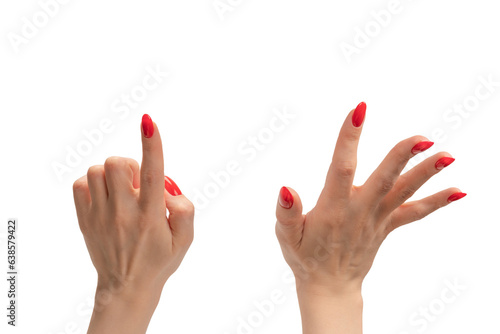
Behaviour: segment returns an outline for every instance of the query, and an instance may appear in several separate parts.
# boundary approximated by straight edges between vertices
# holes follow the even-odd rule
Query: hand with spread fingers
[[[164,167],[162,145],[158,128],[148,115],[144,115],[142,121],[143,158],[141,168],[136,161],[128,158],[111,157],[107,159],[104,165],[90,167],[87,174],[74,183],[73,188],[75,203],[79,224],[92,261],[98,273],[98,278],[95,304],[88,333],[126,334],[145,333],[152,315],[157,305],[164,285],[169,277],[176,271],[192,242],[193,234],[194,207],[172,180],[164,175]]]
[[[345,334],[362,334],[362,303],[361,288],[363,280],[370,269],[380,245],[390,232],[401,226],[421,219],[438,209],[465,196],[458,188],[450,188],[416,201],[407,201],[424,183],[455,160],[447,152],[440,152],[428,158],[404,174],[400,175],[408,161],[417,154],[431,147],[433,143],[421,136],[410,137],[397,144],[362,186],[354,186],[353,182],[357,161],[357,149],[366,111],[366,105],[363,101],[348,115],[341,129],[323,190],[314,208],[304,216],[299,195],[291,188],[283,187],[280,192],[277,207],[276,234],[286,260],[295,275],[304,334],[340,333]]]

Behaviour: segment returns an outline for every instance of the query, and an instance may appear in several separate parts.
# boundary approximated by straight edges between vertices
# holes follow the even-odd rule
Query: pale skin
[[[354,126],[352,119],[354,108],[347,117],[340,131],[331,165],[328,171],[325,184],[315,207],[306,214],[302,214],[302,205],[298,195],[293,189],[284,187],[281,192],[277,207],[276,233],[285,259],[294,272],[304,334],[362,334],[362,316],[363,302],[361,294],[362,282],[370,269],[380,245],[390,232],[399,227],[422,218],[438,209],[448,205],[450,196],[466,196],[457,188],[450,188],[416,201],[407,201],[423,184],[440,171],[434,165],[440,158],[452,156],[446,152],[440,152],[428,158],[404,174],[400,175],[408,161],[415,155],[411,150],[415,145],[428,139],[422,136],[410,137],[397,144],[362,186],[353,185],[357,159],[357,149],[363,125]]]
[[[88,333],[126,334],[145,333],[167,279],[176,271],[193,240],[193,230],[194,208],[190,201],[181,194],[171,195],[166,189],[162,145],[157,126],[151,122],[154,132],[148,139],[142,130],[143,156],[141,168],[135,160],[126,158],[112,157],[107,159],[104,165],[91,167],[86,175],[76,181],[73,186],[74,196],[79,225],[82,232],[92,261],[98,273],[98,278],[94,308]],[[167,218],[166,209],[170,212]]]
[[[451,155],[441,151],[400,176],[406,164],[416,153],[412,151],[416,144],[427,141],[425,137],[415,136],[402,141],[394,147],[380,165],[362,186],[353,185],[358,144],[363,122],[353,125],[353,109],[347,117],[341,129],[323,190],[314,208],[306,214],[302,214],[302,205],[298,194],[291,188],[283,188],[278,202],[276,232],[284,257],[295,275],[304,334],[340,333],[345,334],[362,334],[362,282],[371,267],[380,245],[390,232],[401,226],[420,219],[434,211],[449,204],[450,196],[466,196],[457,188],[451,188],[417,201],[407,201],[419,187],[440,171],[435,162]],[[133,159],[114,157],[108,158],[104,165],[90,167],[86,175],[77,180],[73,186],[75,203],[79,224],[92,261],[98,274],[95,304],[88,333],[126,334],[145,333],[158,303],[165,283],[180,265],[193,239],[194,206],[186,197],[164,177],[163,149],[157,126],[149,118],[150,126],[147,130],[142,126],[143,159],[141,166]]]

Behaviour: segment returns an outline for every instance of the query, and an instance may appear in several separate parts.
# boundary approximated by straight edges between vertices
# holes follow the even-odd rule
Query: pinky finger
[[[451,188],[446,190],[445,190],[417,201],[406,202],[392,212],[388,228],[389,232],[399,227],[421,219],[440,208],[446,206],[452,202],[464,197],[468,194],[462,192],[457,188]]]
[[[75,181],[73,185],[73,192],[75,205],[78,219],[80,223],[80,225],[83,220],[83,216],[87,213],[90,208],[91,202],[91,198],[88,185],[87,176],[85,175]]]

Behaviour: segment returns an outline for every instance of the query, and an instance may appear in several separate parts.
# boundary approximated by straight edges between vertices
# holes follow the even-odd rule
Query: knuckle
[[[73,183],[73,191],[74,193],[82,191],[85,191],[87,188],[87,182],[82,178],[78,179]]]
[[[352,142],[358,141],[360,137],[360,131],[361,130],[357,129],[353,131],[346,131],[346,132],[343,137],[346,140]]]
[[[142,174],[142,178],[141,182],[145,185],[148,186],[152,186],[157,183],[159,182],[164,183],[164,178],[163,173],[155,170],[151,170],[149,169],[147,170],[143,170]]]
[[[288,244],[289,242],[289,237],[288,239],[286,233],[284,233],[283,229],[282,223],[280,223],[278,222],[275,227],[275,234],[280,244]]]
[[[156,147],[155,146],[148,143],[144,145],[143,145],[142,149],[143,151],[143,155],[154,155],[155,151],[156,151]]]
[[[292,229],[294,226],[294,222],[292,219],[279,217],[278,220],[277,226],[279,226],[279,229],[282,230]]]
[[[418,166],[413,168],[418,168],[418,173],[420,174],[420,178],[421,178],[427,181],[428,180],[438,172],[438,170],[432,164],[431,168],[422,164],[422,168]]]
[[[127,163],[125,159],[120,157],[114,156],[107,158],[104,164],[104,169],[107,171],[112,171],[122,169],[126,167]]]
[[[399,196],[401,201],[405,201],[411,197],[416,191],[417,190],[415,186],[411,185],[407,185],[400,193]]]
[[[408,142],[409,140],[403,140],[398,143],[398,144],[394,146],[389,154],[396,164],[397,162],[398,166],[399,164],[406,163],[411,157],[411,150],[408,150],[407,145],[408,147]],[[409,139],[411,140],[413,143],[413,139]]]
[[[393,179],[386,177],[384,177],[380,179],[378,189],[380,194],[386,194],[393,188],[394,184],[394,180],[391,180]]]
[[[399,150],[396,154],[396,156],[397,162],[399,166],[407,164],[410,158],[410,157],[409,153],[400,151]]]
[[[426,211],[420,206],[416,206],[414,209],[413,207],[412,216],[413,221],[419,220],[423,218],[427,215]]]
[[[300,241],[299,234],[300,236],[300,228],[293,222],[289,220],[287,221],[280,221],[282,220],[276,222],[275,233],[277,238],[280,244],[292,246],[296,246]]]
[[[399,220],[395,217],[394,212],[387,217],[387,222],[385,230],[384,229],[385,235],[389,235],[388,234],[396,229],[402,225],[400,224]]]
[[[410,155],[411,151],[409,153],[406,148],[406,147],[407,146],[402,143],[398,145],[393,149],[391,160],[392,159],[393,159],[395,164],[399,165],[398,166],[402,164],[406,164],[411,157]]]
[[[79,227],[82,234],[85,235],[89,232],[88,231],[89,228],[87,223],[81,219],[79,221]]]
[[[354,176],[356,167],[355,163],[348,161],[340,161],[342,162],[338,162],[334,163],[334,170],[336,174],[342,177],[349,178]]]
[[[104,170],[103,166],[99,165],[94,165],[89,168],[87,174],[88,178],[97,178],[103,175]]]
[[[186,200],[179,204],[177,208],[176,209],[179,214],[184,215],[188,215],[190,216],[194,214],[195,208],[191,201]]]
[[[130,159],[127,159],[128,165],[129,163],[130,168],[132,168],[132,170],[139,170],[139,164],[136,160],[132,159],[128,158]]]

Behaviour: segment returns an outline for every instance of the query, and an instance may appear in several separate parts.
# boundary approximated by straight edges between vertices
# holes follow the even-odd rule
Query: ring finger
[[[378,211],[381,216],[388,214],[403,204],[425,183],[433,176],[440,172],[445,167],[449,166],[454,160],[448,152],[440,152],[428,158],[404,174],[399,177],[393,188],[384,198],[380,203]]]
[[[389,152],[385,158],[377,168],[370,176],[361,188],[360,196],[362,201],[370,210],[374,210],[388,193],[392,190],[398,179],[402,171],[410,159],[423,150],[415,150],[424,144],[429,148],[433,143],[428,141],[424,136],[414,136],[400,142]]]

